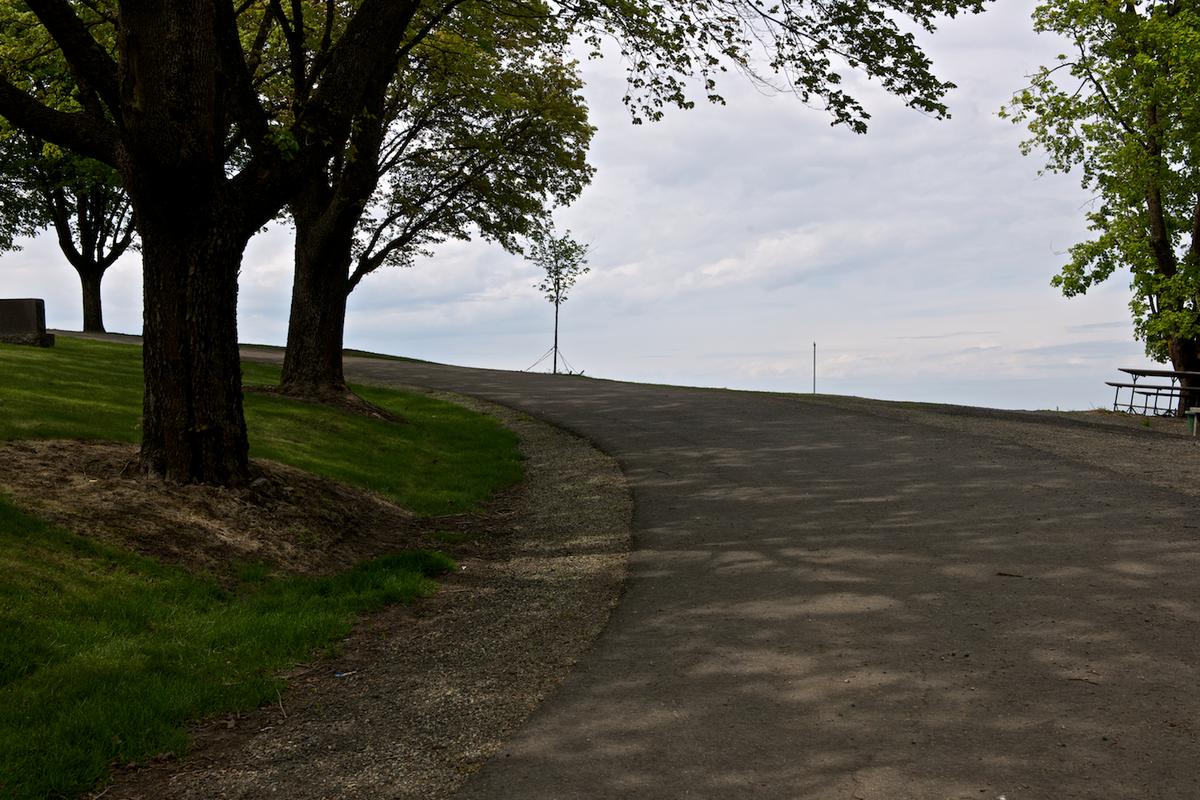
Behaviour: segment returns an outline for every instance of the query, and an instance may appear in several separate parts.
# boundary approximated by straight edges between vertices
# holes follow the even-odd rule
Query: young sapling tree
[[[586,264],[589,246],[575,242],[569,230],[559,237],[551,230],[544,233],[533,241],[529,251],[530,260],[545,272],[545,277],[534,286],[554,305],[553,373],[557,374],[559,350],[558,342],[559,310],[578,277],[590,271]]]

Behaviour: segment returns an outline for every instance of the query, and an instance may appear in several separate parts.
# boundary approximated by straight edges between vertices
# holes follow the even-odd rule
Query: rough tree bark
[[[280,384],[281,391],[298,396],[331,399],[350,395],[344,378],[342,353],[348,296],[353,288],[350,279],[354,238],[360,218],[379,181],[379,159],[389,120],[385,112],[386,94],[395,66],[390,64],[375,75],[347,146],[353,157],[340,156],[330,165],[310,170],[289,204],[296,227],[294,280],[286,350]]]
[[[296,228],[294,279],[286,350],[280,385],[283,392],[300,396],[321,398],[347,394],[349,390],[344,379],[342,355],[352,244],[357,218],[340,212],[340,204],[323,179],[310,182],[290,204]]]
[[[216,5],[205,0],[176,0],[168,4],[145,0],[120,4],[123,45],[119,81],[126,157],[119,166],[134,207],[142,242],[144,286],[144,375],[142,468],[171,480],[228,485],[244,482],[248,473],[248,444],[242,410],[240,363],[236,327],[237,279],[243,251],[253,231],[227,188],[221,120],[225,118],[223,74],[219,62]]]
[[[248,467],[248,443],[243,416],[240,362],[236,331],[237,275],[247,238],[229,233],[224,226],[192,226],[185,236],[177,229],[163,229],[150,221],[142,225],[145,299],[143,361],[145,384],[141,457],[143,468],[172,480],[234,485],[246,479]]]
[[[101,284],[102,272],[78,271],[81,282],[82,292],[83,324],[83,331],[90,333],[106,333],[103,321],[101,291]]]

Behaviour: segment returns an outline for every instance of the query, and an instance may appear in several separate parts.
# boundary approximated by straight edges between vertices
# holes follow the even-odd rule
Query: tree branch
[[[400,56],[401,45],[408,40],[408,28],[420,4],[420,0],[364,0],[343,33],[329,51],[328,63],[306,108],[296,129],[322,132],[329,141],[325,147],[336,149],[344,142],[353,116],[357,113],[366,94],[382,75],[390,79]]]
[[[287,43],[289,66],[294,93],[293,103],[295,108],[301,107],[308,97],[309,83],[304,61],[304,32],[297,22],[288,18],[280,0],[270,0],[270,10],[277,21]]]
[[[268,117],[263,109],[253,85],[252,68],[247,63],[240,39],[236,17],[229,13],[230,9],[223,3],[217,3],[217,37],[222,70],[230,81],[229,89],[231,110],[252,149],[258,149],[267,137],[269,130]]]
[[[27,0],[27,4],[59,46],[81,83],[90,87],[115,115],[120,103],[117,76],[117,65],[106,51],[93,37],[67,0]]]
[[[1092,74],[1091,70],[1087,70],[1087,79],[1092,85],[1111,115],[1126,133],[1136,140],[1143,148],[1149,150],[1149,145],[1138,130],[1134,127],[1122,116],[1109,97],[1102,85]]]
[[[36,136],[107,164],[116,167],[121,147],[115,127],[106,121],[101,121],[86,113],[57,111],[43,104],[0,77],[0,114],[15,126]]]
[[[77,269],[83,270],[86,266],[87,261],[76,246],[69,222],[69,214],[68,205],[62,186],[44,185],[42,189],[61,250],[71,264]]]
[[[121,234],[121,238],[115,239],[112,246],[107,255],[102,258],[99,263],[102,272],[107,269],[126,252],[133,240],[135,232],[134,218],[129,214]]]

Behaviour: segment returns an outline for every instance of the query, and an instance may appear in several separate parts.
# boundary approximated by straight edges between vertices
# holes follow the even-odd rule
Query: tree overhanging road
[[[351,380],[421,385],[476,395],[513,406],[583,434],[620,460],[633,490],[635,547],[627,590],[608,628],[576,671],[463,791],[467,798],[1045,798],[1200,797],[1197,692],[1200,550],[1194,499],[1016,444],[776,396],[641,385],[349,357],[346,370]]]

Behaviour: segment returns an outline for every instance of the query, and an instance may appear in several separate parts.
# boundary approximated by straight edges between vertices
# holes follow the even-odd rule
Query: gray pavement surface
[[[347,375],[364,382],[419,385],[479,396],[529,412],[587,437],[620,461],[635,497],[634,550],[626,594],[591,652],[509,743],[470,780],[460,796],[474,800],[553,798],[921,798],[1200,798],[1200,708],[1196,688],[1200,658],[1200,529],[1194,500],[1114,473],[1009,442],[885,418],[798,398],[456,368],[424,363],[348,358]]]

